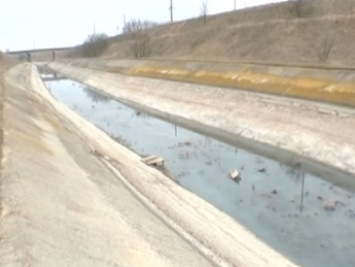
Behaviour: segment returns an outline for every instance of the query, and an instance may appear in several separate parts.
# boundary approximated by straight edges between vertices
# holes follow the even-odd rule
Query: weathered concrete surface
[[[193,194],[180,187],[156,170],[145,165],[139,157],[112,140],[104,133],[53,99],[44,86],[33,66],[24,64],[7,71],[4,114],[4,148],[3,169],[1,183],[1,202],[4,208],[0,220],[0,266],[182,266],[211,266],[211,264],[170,228],[182,233],[206,254],[214,258],[219,265],[244,267],[261,266],[296,266],[282,256],[272,250],[253,235],[230,218]],[[128,182],[147,197],[144,205],[135,198],[122,183]],[[159,219],[145,206],[149,206],[164,215]],[[102,164],[108,160],[117,168],[110,167],[111,172]],[[162,223],[161,219],[173,222],[169,227]],[[100,160],[101,155],[107,159]]]
[[[20,65],[7,72],[5,81],[4,118],[3,127],[4,133],[1,187],[1,203],[3,208],[0,218],[0,266],[12,267],[35,266],[164,266],[212,266],[203,256],[149,210],[138,200],[129,191],[105,166],[100,159],[91,153],[86,143],[75,134],[52,111],[41,96],[36,93],[34,87],[38,81],[31,65]]]
[[[237,137],[244,138],[244,144],[250,140],[299,155],[305,158],[304,162],[292,162],[296,157],[291,156],[287,159],[289,163],[298,165],[307,164],[307,158],[355,175],[355,117],[355,110],[311,102],[234,90],[153,79],[133,77],[94,70],[74,67],[58,63],[52,63],[48,65],[60,73],[98,89],[103,92],[113,96],[121,101],[147,109],[169,119],[174,116],[190,121],[191,124],[207,126],[211,130],[217,130]],[[338,177],[332,177],[332,182],[337,182]],[[355,186],[350,181],[346,186]]]
[[[221,86],[251,91],[255,91],[287,96],[327,102],[350,106],[355,106],[355,68],[349,68],[317,66],[310,67],[264,64],[254,64],[240,63],[231,61],[175,60],[162,59],[136,60],[111,60],[89,59],[71,60],[71,65],[80,67],[96,69],[109,72],[139,76],[157,78],[217,86]]]

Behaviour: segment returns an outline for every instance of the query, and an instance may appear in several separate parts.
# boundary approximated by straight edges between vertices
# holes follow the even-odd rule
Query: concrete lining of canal
[[[236,220],[277,251],[304,267],[347,266],[351,267],[355,264],[352,253],[354,246],[355,225],[352,224],[355,217],[355,208],[354,195],[299,170],[290,168],[277,162],[224,143],[217,140],[177,126],[133,109],[88,87],[70,80],[47,81],[51,78],[45,77],[47,88],[56,99],[87,120],[106,132],[116,140],[140,155],[148,155],[153,153],[166,159],[164,173],[168,173],[178,184],[197,195]],[[229,179],[227,174],[236,167],[242,175],[241,181],[235,183]],[[332,211],[327,209],[334,207]]]
[[[199,246],[205,247],[214,253],[215,257],[220,258],[232,266],[248,267],[257,266],[290,266],[297,266],[285,257],[272,249],[244,227],[223,212],[208,203],[194,194],[182,188],[168,178],[159,171],[144,164],[139,156],[116,142],[101,130],[72,111],[63,104],[55,100],[47,90],[34,67],[29,78],[32,89],[42,97],[45,104],[54,110],[68,128],[82,138],[95,153],[117,169],[122,177],[128,181],[137,191],[151,201],[149,205],[153,205],[179,226],[183,230],[198,241]]]
[[[116,73],[178,81],[240,89],[248,91],[261,92],[324,102],[354,107],[355,103],[355,93],[354,89],[355,81],[355,74],[354,69],[334,66],[300,65],[297,66],[259,63],[224,61],[192,60],[163,59],[125,60],[120,60],[96,59],[77,59],[69,62],[73,66],[87,68]]]
[[[195,131],[207,134],[229,143],[261,154],[314,174],[348,190],[355,190],[355,139],[353,132],[355,125],[354,110],[342,108],[340,112],[336,107],[278,97],[208,86],[198,85],[189,85],[184,83],[145,78],[133,77],[77,67],[58,63],[52,63],[48,66],[56,71],[85,84],[130,106]]]

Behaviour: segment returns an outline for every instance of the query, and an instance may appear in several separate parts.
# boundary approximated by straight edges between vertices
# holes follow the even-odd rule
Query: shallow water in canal
[[[46,81],[47,87],[54,97],[106,132],[111,136],[140,155],[159,155],[165,159],[165,165],[174,180],[182,186],[198,195],[232,217],[274,248],[301,266],[313,267],[338,266],[351,267],[355,265],[355,195],[336,187],[321,179],[271,160],[229,145],[209,137],[204,136],[137,111],[93,91],[80,84],[70,80]],[[229,173],[236,169],[241,173],[241,180],[238,184],[229,178]]]

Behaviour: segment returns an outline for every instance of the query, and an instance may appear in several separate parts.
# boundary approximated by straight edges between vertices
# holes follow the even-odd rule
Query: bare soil
[[[294,3],[290,1],[283,3],[274,4],[233,12],[226,13],[207,17],[206,23],[200,18],[162,25],[150,30],[150,57],[157,58],[219,59],[288,63],[292,62],[332,64],[341,62],[352,66],[355,58],[355,51],[354,47],[355,33],[352,28],[355,22],[355,2],[351,0],[336,1],[332,0],[310,0],[304,1],[299,18],[297,15]],[[112,44],[104,56],[110,58],[122,58],[133,57],[132,46],[132,41],[129,36],[120,35],[112,39]],[[331,45],[329,54],[325,59],[321,56]]]

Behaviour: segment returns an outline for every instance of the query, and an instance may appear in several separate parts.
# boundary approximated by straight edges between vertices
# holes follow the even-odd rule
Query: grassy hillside
[[[159,26],[149,31],[150,41],[149,45],[150,57],[157,58],[220,59],[272,62],[300,62],[353,64],[355,57],[354,43],[355,39],[355,0],[304,0],[299,17],[294,2],[289,2],[269,5],[216,15],[208,17],[206,23],[200,18]],[[104,56],[111,58],[126,58],[133,57],[132,46],[132,36],[120,35],[113,39],[110,47]]]

